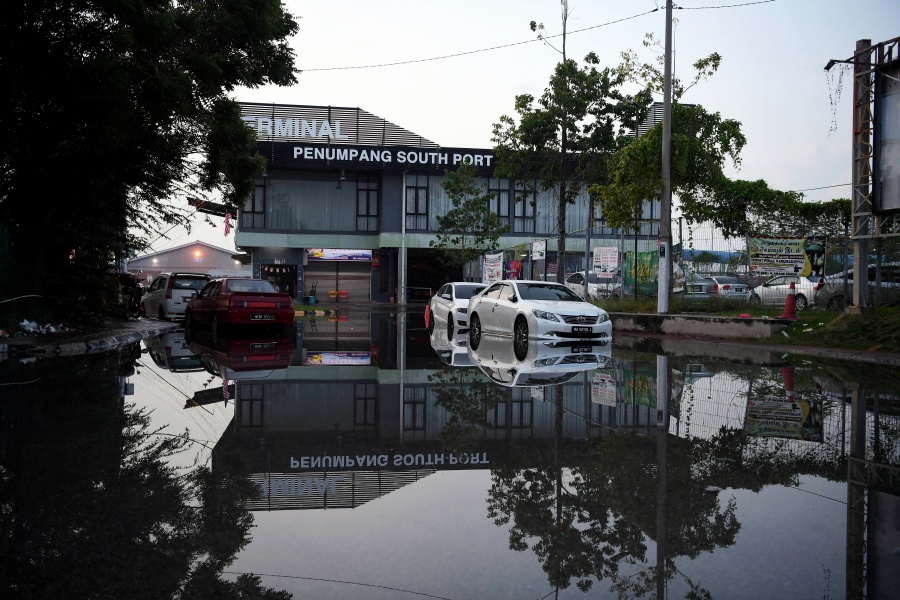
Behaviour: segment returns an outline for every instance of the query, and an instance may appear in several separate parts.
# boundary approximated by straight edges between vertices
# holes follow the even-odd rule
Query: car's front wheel
[[[191,313],[188,310],[185,314],[184,327],[185,337],[188,338],[192,336],[195,330],[196,326],[194,319]]]
[[[761,303],[761,299],[759,295],[754,293],[751,297],[751,303],[755,305],[760,305]]]
[[[166,319],[165,315],[162,305],[158,310],[158,320],[163,321],[167,320]]]
[[[795,304],[795,309],[800,311],[808,309],[808,301],[804,295],[796,295]]]
[[[529,338],[528,324],[525,318],[519,317],[514,324],[513,337],[513,347],[516,358],[521,361],[524,360],[528,352],[528,336]]]
[[[427,315],[428,319],[427,328],[429,334],[433,333],[435,326],[435,311],[428,307],[429,314]]]
[[[477,350],[480,344],[482,333],[480,319],[477,314],[471,314],[469,321],[469,347],[473,350]]]

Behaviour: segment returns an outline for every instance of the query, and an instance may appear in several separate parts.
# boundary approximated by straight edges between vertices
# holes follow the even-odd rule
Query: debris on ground
[[[33,321],[23,320],[19,325],[20,330],[16,335],[31,335],[38,334],[42,335],[77,331],[78,330],[63,323],[54,325],[49,323],[40,325]],[[9,337],[8,332],[3,331],[3,337]]]

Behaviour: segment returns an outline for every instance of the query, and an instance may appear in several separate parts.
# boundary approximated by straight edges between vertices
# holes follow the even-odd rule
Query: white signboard
[[[546,240],[532,242],[532,260],[544,260],[546,252]]]
[[[594,247],[593,256],[593,269],[599,279],[610,279],[614,276],[618,269],[618,248],[610,246]]]
[[[491,254],[485,254],[483,260],[483,279],[482,283],[491,283],[502,279],[502,252]]]
[[[616,381],[611,374],[600,373],[596,373],[592,375],[591,388],[591,399],[592,403],[614,407],[616,406]]]

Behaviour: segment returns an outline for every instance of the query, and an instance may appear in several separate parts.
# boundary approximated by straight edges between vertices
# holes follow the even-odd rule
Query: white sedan
[[[466,282],[453,282],[444,284],[431,299],[429,305],[430,317],[428,325],[429,332],[433,332],[435,327],[439,325],[447,329],[448,337],[453,337],[453,332],[456,327],[463,329],[467,328],[468,324],[467,312],[470,299],[486,288],[487,284]]]
[[[513,338],[513,348],[518,359],[523,360],[528,355],[528,339],[561,340],[588,340],[598,343],[611,343],[612,324],[606,311],[582,299],[563,284],[524,280],[505,280],[496,282],[471,300],[468,307],[469,327],[469,348],[477,350],[484,333]]]

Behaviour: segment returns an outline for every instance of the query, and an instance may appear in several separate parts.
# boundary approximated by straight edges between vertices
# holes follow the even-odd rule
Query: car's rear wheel
[[[519,317],[514,324],[513,337],[513,347],[516,358],[521,361],[524,360],[528,352],[528,336],[529,338],[528,324],[525,318]]]
[[[158,319],[161,321],[165,321],[166,319],[163,307],[160,307],[158,311]]]
[[[472,314],[469,319],[469,347],[473,350],[477,350],[480,344],[482,334],[482,330],[480,322],[480,319],[477,314]]]
[[[751,303],[755,305],[761,305],[761,299],[759,295],[754,293],[751,297]]]
[[[795,306],[795,310],[806,310],[808,307],[808,301],[804,295],[796,295]]]

